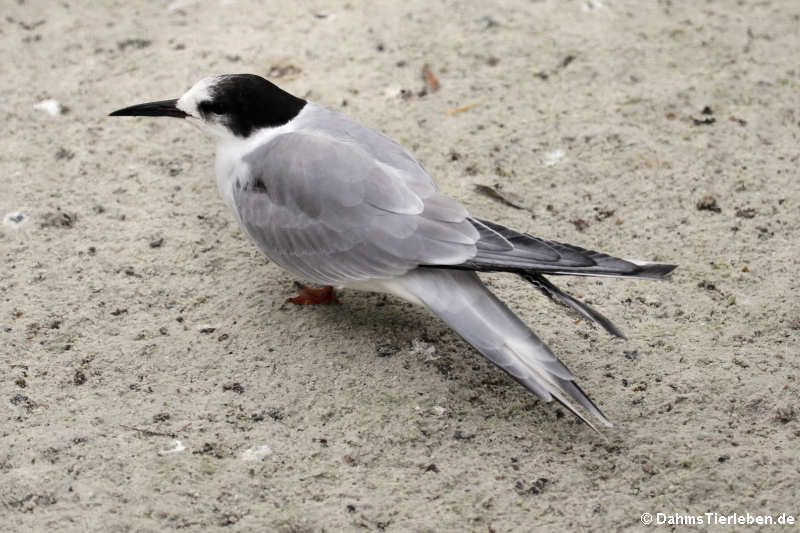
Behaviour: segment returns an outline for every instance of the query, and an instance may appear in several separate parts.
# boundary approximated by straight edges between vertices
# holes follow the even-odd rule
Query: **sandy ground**
[[[798,180],[800,4],[792,0],[753,2],[520,1],[486,2],[148,2],[65,3],[7,0],[2,9],[0,216],[12,215],[0,229],[0,393],[4,405],[0,433],[0,530],[157,531],[168,529],[254,531],[481,531],[674,529],[640,524],[641,513],[798,514],[798,438],[800,190]],[[601,438],[556,407],[539,402],[420,309],[376,294],[344,292],[339,307],[300,308],[282,303],[293,294],[293,277],[265,261],[244,237],[215,189],[212,142],[179,121],[105,118],[113,109],[144,101],[177,97],[198,79],[219,72],[258,72],[300,96],[331,106],[392,135],[418,156],[442,188],[477,214],[537,234],[624,256],[680,263],[672,282],[561,279],[566,288],[596,305],[629,334],[626,341],[614,339],[561,311],[512,276],[487,276],[488,282],[558,353],[615,425]],[[474,191],[476,185],[501,185],[523,208],[513,208]],[[438,92],[421,95],[425,63],[442,84]],[[65,108],[55,117],[33,105],[54,98]],[[757,526],[716,526],[713,531],[752,531]]]

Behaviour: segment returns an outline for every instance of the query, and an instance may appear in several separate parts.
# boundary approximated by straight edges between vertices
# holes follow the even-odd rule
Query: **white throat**
[[[235,209],[232,198],[233,185],[237,179],[249,179],[251,170],[245,160],[247,155],[260,147],[265,145],[277,136],[293,132],[297,129],[297,123],[314,104],[308,102],[297,116],[282,126],[262,128],[253,132],[250,136],[244,138],[235,136],[228,131],[224,136],[214,135],[217,137],[215,169],[219,191],[224,200]]]

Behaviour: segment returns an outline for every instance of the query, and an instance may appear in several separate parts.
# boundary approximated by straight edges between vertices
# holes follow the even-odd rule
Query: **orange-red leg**
[[[299,295],[295,297],[287,299],[286,302],[290,302],[299,305],[306,305],[325,304],[340,303],[332,286],[327,286],[320,288],[312,288],[299,283],[295,283]]]

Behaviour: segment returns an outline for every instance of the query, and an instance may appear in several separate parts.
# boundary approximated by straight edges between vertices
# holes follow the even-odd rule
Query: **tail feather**
[[[621,338],[625,338],[624,334],[607,318],[587,304],[576,299],[563,291],[554,285],[542,275],[530,273],[522,273],[521,277],[532,284],[554,302],[569,308],[573,310],[583,317],[591,322],[597,323],[607,331],[611,335]]]
[[[475,273],[469,271],[422,268],[410,272],[404,276],[386,282],[388,291],[424,305],[489,360],[513,377],[529,390],[547,402],[555,399],[593,429],[598,431],[583,410],[604,425],[611,426],[609,421],[589,398],[574,382],[574,376],[541,340],[511,311],[485,287]]]

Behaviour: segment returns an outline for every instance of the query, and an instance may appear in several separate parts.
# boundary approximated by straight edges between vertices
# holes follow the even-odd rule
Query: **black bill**
[[[135,105],[111,112],[109,116],[166,116],[180,118],[184,118],[189,115],[176,107],[177,99],[166,100]]]

